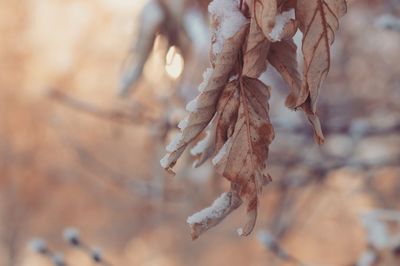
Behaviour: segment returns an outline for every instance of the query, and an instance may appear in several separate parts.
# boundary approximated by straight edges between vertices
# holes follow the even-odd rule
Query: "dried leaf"
[[[189,116],[187,126],[183,129],[182,134],[177,137],[174,142],[170,144],[167,148],[168,153],[161,161],[162,166],[168,171],[173,173],[172,168],[187,146],[190,143],[205,129],[215,114],[218,100],[222,91],[230,76],[232,71],[237,65],[238,56],[246,34],[248,26],[245,25],[231,38],[227,40],[223,46],[221,53],[219,54],[212,74],[203,90],[199,95],[192,103],[191,112]]]
[[[269,177],[266,171],[266,163],[268,156],[268,147],[274,137],[274,132],[270,122],[268,113],[269,111],[268,100],[270,96],[270,88],[257,79],[244,77],[238,87],[240,100],[239,105],[238,116],[233,133],[221,148],[213,161],[219,173],[232,182],[232,191],[237,192],[247,205],[248,222],[242,231],[240,235],[248,235],[253,229],[257,215],[258,195],[261,192],[262,186]]]
[[[293,40],[288,40],[284,41],[276,42],[271,44],[270,51],[268,56],[268,60],[273,67],[277,70],[288,85],[291,90],[289,95],[286,100],[286,106],[292,109],[296,108],[296,103],[299,93],[300,89],[301,79],[300,74],[298,70],[297,55],[297,48]]]
[[[275,19],[278,11],[277,2],[276,0],[252,0],[253,2],[249,4],[252,5],[253,12],[256,22],[266,37],[268,38],[269,34],[273,28],[275,24]]]
[[[228,139],[232,136],[237,119],[239,106],[239,92],[238,87],[239,81],[236,80],[229,83],[224,90],[219,100],[216,119],[215,122],[216,123],[215,150],[219,151]]]
[[[291,20],[287,22],[283,28],[280,36],[280,40],[289,40],[292,38],[293,38],[297,31],[298,27],[298,23],[296,20],[292,19]]]
[[[244,54],[243,75],[254,78],[258,78],[267,68],[267,63],[266,59],[268,55],[270,42],[264,35],[261,30],[254,18],[252,18],[250,24],[249,34],[248,35]]]
[[[268,59],[272,66],[277,70],[288,85],[291,90],[287,98],[285,103],[288,108],[294,109],[298,108],[296,104],[299,97],[301,85],[301,81],[300,74],[298,70],[297,57],[297,48],[293,40],[288,40],[284,41],[276,42],[271,44],[270,52],[268,56]],[[322,131],[320,122],[318,116],[311,111],[308,107],[308,105],[303,105],[299,107],[306,113],[308,119],[312,125],[314,130],[314,135],[315,139],[318,144],[322,144],[324,141],[324,137]]]
[[[195,165],[199,165],[213,155],[212,161],[218,173],[231,182],[231,189],[214,202],[212,206],[188,218],[194,239],[220,222],[244,202],[248,217],[245,226],[237,232],[243,236],[250,234],[256,222],[259,197],[263,186],[270,182],[271,178],[267,172],[267,163],[269,147],[274,137],[274,131],[269,118],[269,108],[270,88],[257,79],[266,70],[268,61],[275,67],[292,90],[286,100],[287,107],[295,110],[299,108],[305,112],[314,129],[316,139],[319,144],[324,141],[319,119],[316,114],[315,105],[319,87],[329,69],[330,59],[330,46],[333,42],[334,32],[338,26],[337,18],[345,13],[346,3],[339,0],[250,0],[240,1],[241,5],[236,7],[236,1],[224,0],[214,0],[211,5],[213,24],[212,50],[210,56],[213,68],[199,89],[201,94],[193,101],[188,104],[187,108],[192,114],[181,124],[182,134],[167,147],[168,154],[160,161],[163,167],[170,171],[186,147],[208,126],[208,135],[193,148],[192,153],[201,156]],[[302,81],[298,70],[296,46],[292,39],[299,25],[304,34],[303,50],[305,62],[304,78]],[[237,28],[241,28],[232,38],[228,38]],[[294,19],[294,8],[296,8],[296,19]]]
[[[287,11],[291,9],[296,7],[296,4],[297,0],[278,0],[277,2],[278,6],[278,10],[280,10],[282,12]]]
[[[152,50],[155,39],[158,31],[161,29],[163,21],[165,21],[166,17],[165,11],[157,2],[149,1],[145,6],[140,17],[139,26],[139,34],[136,43],[132,50],[132,58],[131,62],[127,62],[128,64],[126,69],[122,75],[118,89],[118,94],[125,97],[141,76],[146,62],[147,61]],[[148,17],[152,17],[149,21]]]
[[[347,10],[347,5],[345,0],[298,0],[296,8],[296,19],[298,20],[300,29],[303,33],[303,43],[302,48],[304,59],[304,77],[299,96],[296,105],[300,106],[307,103],[307,98],[310,98],[309,104],[311,108],[309,108],[314,115],[316,111],[316,104],[319,92],[319,89],[329,70],[331,60],[330,51],[330,47],[334,41],[334,36],[339,26],[339,18],[345,14]]]
[[[227,192],[229,193],[224,193],[209,207],[193,215],[187,219],[187,221],[191,228],[191,235],[193,240],[198,238],[200,235],[218,224],[227,216],[241,205],[242,201],[238,195],[234,192]]]
[[[217,127],[216,123],[212,122],[210,122],[210,129],[206,131],[206,136],[201,140],[197,142],[195,146],[191,149],[191,154],[198,157],[196,161],[194,162],[193,167],[196,167],[195,168],[200,166],[208,160],[214,153],[215,149],[215,144],[214,146]]]

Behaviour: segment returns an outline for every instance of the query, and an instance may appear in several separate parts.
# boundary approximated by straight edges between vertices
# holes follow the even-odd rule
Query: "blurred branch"
[[[103,119],[109,120],[113,122],[118,122],[126,124],[135,125],[146,123],[156,122],[156,119],[147,115],[144,109],[136,113],[129,113],[124,111],[118,110],[105,110],[80,100],[72,97],[58,90],[53,89],[48,92],[49,98],[65,106],[70,108],[93,116],[98,118]],[[146,107],[141,106],[141,110]]]
[[[66,146],[72,149],[79,159],[79,161],[83,167],[94,173],[97,176],[102,176],[106,178],[108,183],[121,190],[125,191],[129,191],[128,195],[144,196],[148,196],[150,190],[149,185],[145,182],[133,178],[125,175],[116,171],[109,166],[98,159],[93,154],[77,141],[76,141],[71,138],[64,135],[62,140],[65,145]]]
[[[89,150],[76,140],[61,132],[57,128],[56,130],[63,144],[74,152],[79,160],[78,160],[81,165],[97,177],[103,177],[103,181],[104,181],[113,187],[121,191],[126,192],[130,197],[135,196],[146,200],[150,204],[157,204],[157,202],[152,202],[153,196],[159,192],[159,186],[151,184],[147,181],[139,180],[138,179],[120,172],[114,169],[100,160]],[[182,199],[178,197],[179,193],[178,191],[171,191],[171,197],[166,198],[163,200],[174,200],[179,201]]]
[[[376,20],[376,25],[381,28],[395,31],[400,32],[400,19],[393,15],[389,14],[385,14],[381,16]]]
[[[280,244],[278,241],[270,232],[266,231],[260,231],[257,236],[258,239],[264,247],[265,247],[283,261],[294,264],[300,266],[306,266],[306,264],[302,262],[298,259],[292,255],[287,252]]]

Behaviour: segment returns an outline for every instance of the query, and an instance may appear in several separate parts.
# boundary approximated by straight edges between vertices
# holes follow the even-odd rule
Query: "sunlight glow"
[[[184,65],[184,61],[182,56],[178,51],[175,46],[171,46],[173,47],[170,47],[166,55],[166,61],[165,68],[167,75],[173,79],[178,79],[181,75],[183,71]]]

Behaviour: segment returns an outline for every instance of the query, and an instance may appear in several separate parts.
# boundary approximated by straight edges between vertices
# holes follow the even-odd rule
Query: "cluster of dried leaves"
[[[247,21],[230,37],[225,39],[221,51],[211,50],[211,68],[200,89],[200,93],[188,109],[190,113],[188,117],[181,125],[181,134],[167,148],[168,153],[161,161],[162,167],[171,172],[173,167],[186,148],[191,144],[208,128],[207,138],[202,141],[197,166],[213,156],[213,163],[217,172],[231,182],[231,189],[226,198],[227,204],[220,204],[198,221],[190,223],[193,239],[217,224],[231,212],[245,202],[248,217],[245,226],[237,232],[243,236],[250,235],[256,221],[259,197],[263,186],[271,180],[268,172],[267,161],[269,146],[274,138],[274,131],[269,118],[269,108],[270,88],[258,79],[270,64],[278,71],[291,90],[286,100],[286,107],[295,110],[300,109],[306,114],[314,129],[316,142],[322,144],[324,140],[316,110],[319,89],[329,70],[331,58],[330,51],[339,22],[339,18],[346,13],[347,7],[345,0],[243,0],[239,1],[231,0]],[[299,72],[296,48],[293,38],[298,29],[303,33],[302,47],[303,61],[303,76]],[[211,24],[214,32],[213,45],[219,37],[219,28],[226,17],[213,15]],[[286,12],[294,12],[295,16],[278,26]]]

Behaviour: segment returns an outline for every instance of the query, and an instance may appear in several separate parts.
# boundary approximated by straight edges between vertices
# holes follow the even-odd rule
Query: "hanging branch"
[[[85,113],[97,118],[107,120],[113,122],[136,126],[139,124],[148,123],[152,123],[156,122],[156,119],[146,114],[147,109],[142,106],[140,112],[134,113],[129,113],[124,111],[118,110],[105,110],[101,108],[68,95],[60,90],[53,89],[49,91],[48,96],[51,99],[67,107],[80,112]]]

